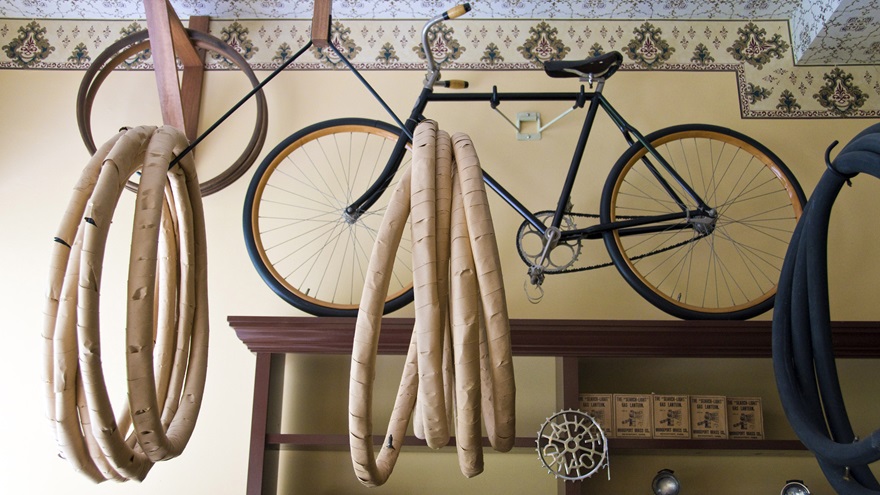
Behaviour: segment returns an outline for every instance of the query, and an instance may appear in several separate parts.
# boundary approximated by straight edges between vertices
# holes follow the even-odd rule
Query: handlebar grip
[[[463,15],[470,11],[471,7],[470,3],[465,3],[452,8],[447,11],[444,16],[447,19],[454,19]]]
[[[444,87],[452,89],[465,89],[469,87],[469,82],[462,80],[448,80],[443,82]]]

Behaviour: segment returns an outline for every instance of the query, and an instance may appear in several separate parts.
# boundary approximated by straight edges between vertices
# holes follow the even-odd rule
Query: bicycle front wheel
[[[604,235],[605,244],[615,265],[630,285],[647,300],[663,311],[683,319],[747,319],[758,315],[772,308],[778,279],[789,242],[806,201],[802,189],[788,168],[769,150],[749,137],[721,127],[695,124],[667,128],[645,136],[650,148],[636,142],[618,161],[607,179],[602,195],[601,216],[602,223],[681,212],[683,207],[693,212],[697,205],[681,186],[659,164],[659,154],[710,207],[707,214],[647,227],[611,230]]]
[[[411,155],[409,143],[400,156],[392,156],[400,134],[399,128],[377,121],[349,118],[318,123],[289,136],[264,159],[252,180],[246,198],[243,217],[245,239],[249,255],[257,271],[274,292],[296,308],[317,316],[356,316],[370,256],[389,196],[396,185],[396,172],[409,165]],[[396,258],[384,312],[395,311],[412,301],[411,241],[407,227]],[[369,210],[358,216],[347,215],[344,210],[374,183],[390,179],[387,188]],[[389,162],[392,168],[383,174]]]

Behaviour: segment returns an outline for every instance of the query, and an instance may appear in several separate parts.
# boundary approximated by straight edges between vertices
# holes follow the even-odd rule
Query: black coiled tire
[[[842,495],[880,494],[880,485],[867,464],[880,460],[880,429],[865,438],[857,439],[848,418],[836,369],[831,335],[828,290],[827,251],[828,227],[833,203],[847,180],[862,172],[880,178],[880,123],[861,132],[841,152],[822,177],[813,193],[792,239],[780,277],[774,314],[772,342],[774,371],[781,400],[788,420],[801,441],[815,454],[821,468],[835,490]]]

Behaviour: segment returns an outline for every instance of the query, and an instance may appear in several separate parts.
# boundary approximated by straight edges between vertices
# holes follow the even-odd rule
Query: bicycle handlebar
[[[428,33],[431,27],[440,22],[447,20],[454,19],[463,15],[471,10],[470,3],[464,3],[450,9],[442,14],[438,15],[427,21],[421,32],[422,46],[425,54],[428,67],[428,72],[425,83],[425,87],[431,87],[440,79],[440,72],[433,55],[430,43],[428,39]],[[460,83],[457,83],[453,86],[460,87]],[[463,81],[461,81],[466,88],[467,84]]]
[[[452,8],[448,10],[445,14],[446,19],[454,19],[462,15],[463,15],[471,10],[471,6],[469,3],[465,3]]]

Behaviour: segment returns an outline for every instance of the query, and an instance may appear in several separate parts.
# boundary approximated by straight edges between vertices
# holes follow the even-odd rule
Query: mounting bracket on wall
[[[525,141],[536,140],[540,140],[542,130],[540,112],[519,112],[517,115],[516,125],[517,123],[517,140]],[[523,132],[523,122],[535,122],[535,133],[529,133]]]
[[[542,139],[542,132],[579,107],[575,106],[566,110],[545,125],[542,125],[541,116],[540,112],[534,111],[518,112],[515,122],[498,109],[497,105],[492,108],[517,130],[516,136],[518,141],[533,141]],[[535,122],[534,126],[523,126],[527,122]],[[526,127],[530,128],[534,132],[525,132]]]

